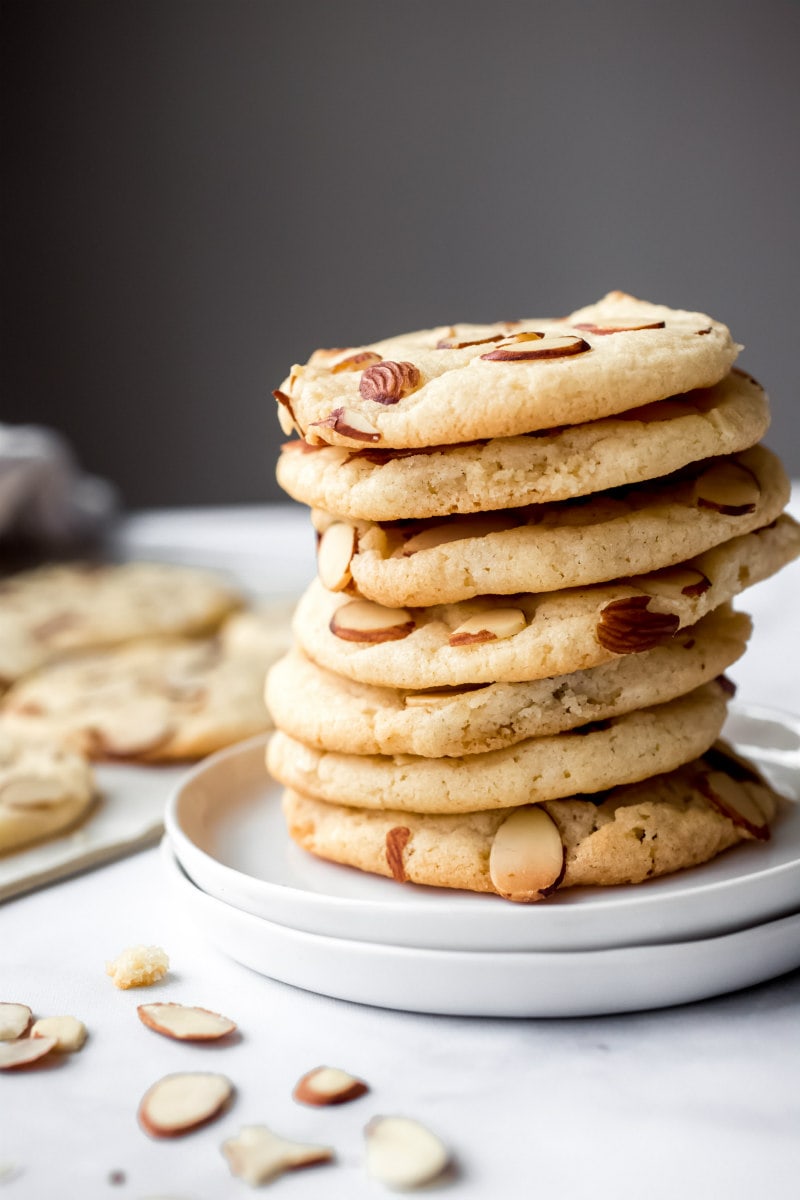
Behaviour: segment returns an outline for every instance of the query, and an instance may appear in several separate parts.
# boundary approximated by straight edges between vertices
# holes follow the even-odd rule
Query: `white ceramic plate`
[[[157,843],[163,832],[163,814],[167,799],[186,772],[185,766],[167,767],[125,764],[95,766],[95,774],[100,794],[97,804],[80,824],[70,831],[0,857],[0,901],[88,869]]]
[[[433,950],[322,936],[290,928],[241,911],[206,894],[185,876],[166,838],[163,845],[164,864],[172,894],[204,936],[222,953],[270,978],[330,997],[392,1009],[463,1016],[518,1017],[573,1017],[636,1011],[696,1001],[758,983],[800,966],[800,913],[716,938],[654,945],[571,952]]]
[[[676,941],[713,936],[800,910],[800,804],[788,804],[769,843],[743,843],[707,865],[633,887],[564,890],[542,904],[515,906],[493,895],[479,895],[398,883],[314,858],[293,845],[286,833],[280,806],[280,787],[267,777],[264,766],[265,739],[256,738],[206,760],[187,777],[168,804],[165,823],[177,858],[189,877],[206,893],[253,915],[309,933],[402,946],[483,951],[550,950],[572,951]],[[767,710],[736,709],[730,719],[730,732],[788,797],[800,801],[800,720]]]

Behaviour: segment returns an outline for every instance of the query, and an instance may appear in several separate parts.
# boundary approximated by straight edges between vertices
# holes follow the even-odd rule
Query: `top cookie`
[[[315,352],[304,366],[295,366],[276,394],[285,433],[297,429],[309,442],[358,447],[412,448],[507,436],[594,420],[697,388],[712,386],[726,375],[739,352],[726,327],[705,315],[651,304],[614,291],[604,299],[565,318],[442,327],[403,335],[358,348]]]

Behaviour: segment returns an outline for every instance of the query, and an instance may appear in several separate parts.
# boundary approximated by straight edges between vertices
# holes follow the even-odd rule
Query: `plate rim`
[[[351,897],[307,890],[288,884],[259,877],[230,866],[196,843],[181,826],[179,808],[184,791],[197,779],[227,760],[242,758],[260,751],[262,764],[270,733],[262,733],[208,756],[186,773],[171,791],[164,815],[164,824],[179,864],[195,885],[199,886],[183,856],[197,857],[204,868],[220,875],[221,881],[235,887],[240,880],[284,904],[288,897],[305,912],[312,912],[321,905],[342,915],[362,914],[367,910],[376,915],[411,921],[429,915],[432,900],[441,915],[456,918],[465,894],[458,890],[437,889],[445,894],[420,898],[406,896],[402,899]],[[689,880],[679,891],[666,894],[619,885],[615,889],[605,888],[576,888],[575,912],[591,910],[593,916],[614,915],[632,909],[651,910],[667,904],[690,903],[699,896],[719,898],[732,889],[769,883],[798,870],[800,856],[793,860],[749,870],[738,876],[696,883]],[[790,728],[800,739],[800,716],[778,708],[733,702],[729,710],[730,716],[770,719]],[[545,911],[539,906],[505,904],[492,909],[499,922],[522,924],[531,910]],[[278,788],[280,784],[269,775],[264,764],[264,780]],[[547,910],[562,914],[571,910],[565,905]]]

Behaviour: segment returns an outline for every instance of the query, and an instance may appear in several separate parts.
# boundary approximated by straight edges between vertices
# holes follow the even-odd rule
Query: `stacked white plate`
[[[313,858],[294,845],[286,834],[280,806],[280,787],[267,776],[264,764],[265,738],[253,739],[207,759],[182,781],[167,809],[163,859],[175,895],[210,941],[232,958],[273,979],[333,997],[395,1009],[456,1015],[538,1017],[581,1016],[638,1010],[689,1002],[752,985],[800,966],[800,720],[767,709],[732,708],[725,734],[740,751],[752,758],[787,799],[768,843],[744,843],[702,867],[634,887],[566,890],[540,904],[518,907],[499,898],[397,883]]]

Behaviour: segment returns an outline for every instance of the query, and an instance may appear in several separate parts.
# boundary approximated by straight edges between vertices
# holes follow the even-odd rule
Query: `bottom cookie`
[[[401,881],[481,892],[493,892],[520,903],[540,900],[562,887],[632,884],[704,863],[742,840],[766,839],[780,799],[750,763],[735,754],[725,743],[719,742],[703,756],[673,771],[591,797],[579,796],[511,809],[444,815],[362,809],[324,802],[287,790],[283,803],[289,834],[298,845],[317,856]]]

